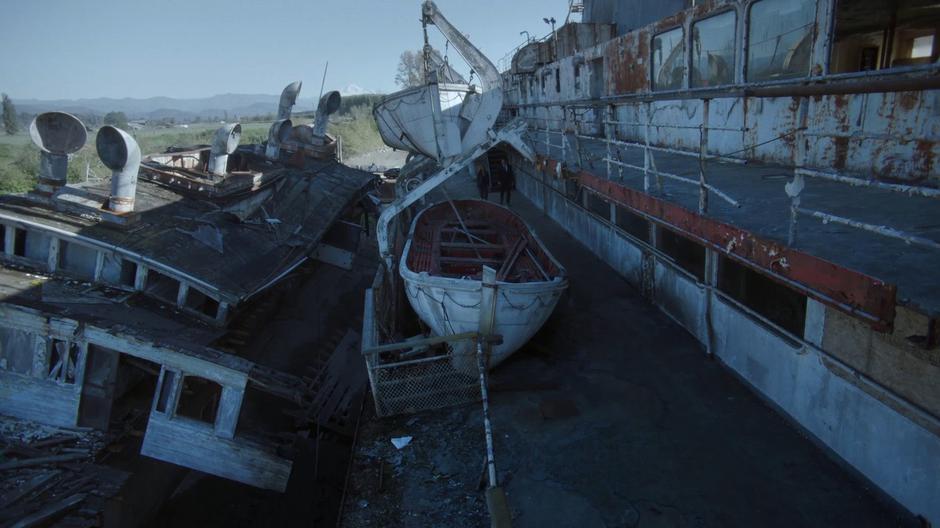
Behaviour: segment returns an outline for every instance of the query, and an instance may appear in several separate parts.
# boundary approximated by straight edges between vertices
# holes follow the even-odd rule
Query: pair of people
[[[506,160],[501,160],[494,176],[500,192],[500,204],[511,205],[511,200],[512,192],[515,188],[515,177],[512,169]],[[476,184],[482,199],[487,201],[491,186],[491,175],[483,167],[479,167],[476,176]]]

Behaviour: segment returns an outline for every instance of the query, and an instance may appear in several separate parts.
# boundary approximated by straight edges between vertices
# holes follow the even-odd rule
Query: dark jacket
[[[482,168],[477,171],[476,178],[476,184],[478,189],[483,190],[489,192],[491,184],[490,180],[490,176],[488,172]]]
[[[499,175],[499,182],[501,190],[515,190],[515,176],[512,167],[508,165],[504,166],[500,166]]]

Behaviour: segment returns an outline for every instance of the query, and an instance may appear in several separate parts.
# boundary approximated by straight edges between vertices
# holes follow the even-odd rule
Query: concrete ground
[[[644,300],[636,290],[516,192],[512,204],[570,273],[571,287],[547,323],[531,342],[491,373],[491,399],[497,468],[514,516],[513,527],[622,526],[643,527],[756,526],[912,526],[918,523],[835,462],[719,363],[706,357],[701,346],[677,324]],[[344,526],[488,526],[483,493],[477,490],[485,448],[480,405],[470,405],[429,413],[363,421],[345,505]],[[469,195],[472,184],[467,180],[448,184],[451,196]],[[390,438],[408,435],[414,439],[400,451],[391,445]]]

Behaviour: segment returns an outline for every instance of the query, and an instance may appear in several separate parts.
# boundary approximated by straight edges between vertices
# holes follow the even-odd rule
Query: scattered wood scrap
[[[94,459],[105,446],[105,435],[99,432],[63,429],[4,418],[0,423],[0,526],[27,527],[63,523],[72,526],[100,526],[100,513],[104,510],[106,502],[120,489],[127,477],[126,473],[95,464]]]

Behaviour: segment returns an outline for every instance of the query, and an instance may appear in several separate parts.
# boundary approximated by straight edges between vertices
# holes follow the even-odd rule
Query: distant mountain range
[[[274,114],[277,110],[280,95],[260,94],[222,94],[204,98],[181,99],[166,97],[155,97],[139,99],[131,98],[105,98],[60,100],[13,99],[18,112],[36,114],[47,111],[61,111],[79,115],[103,115],[113,111],[122,112],[131,120],[158,120],[172,118],[179,122],[213,118],[230,118]],[[313,111],[316,107],[315,97],[306,98],[300,97],[294,108],[295,112]],[[340,92],[345,96],[368,94],[372,92],[354,84],[350,84]]]

